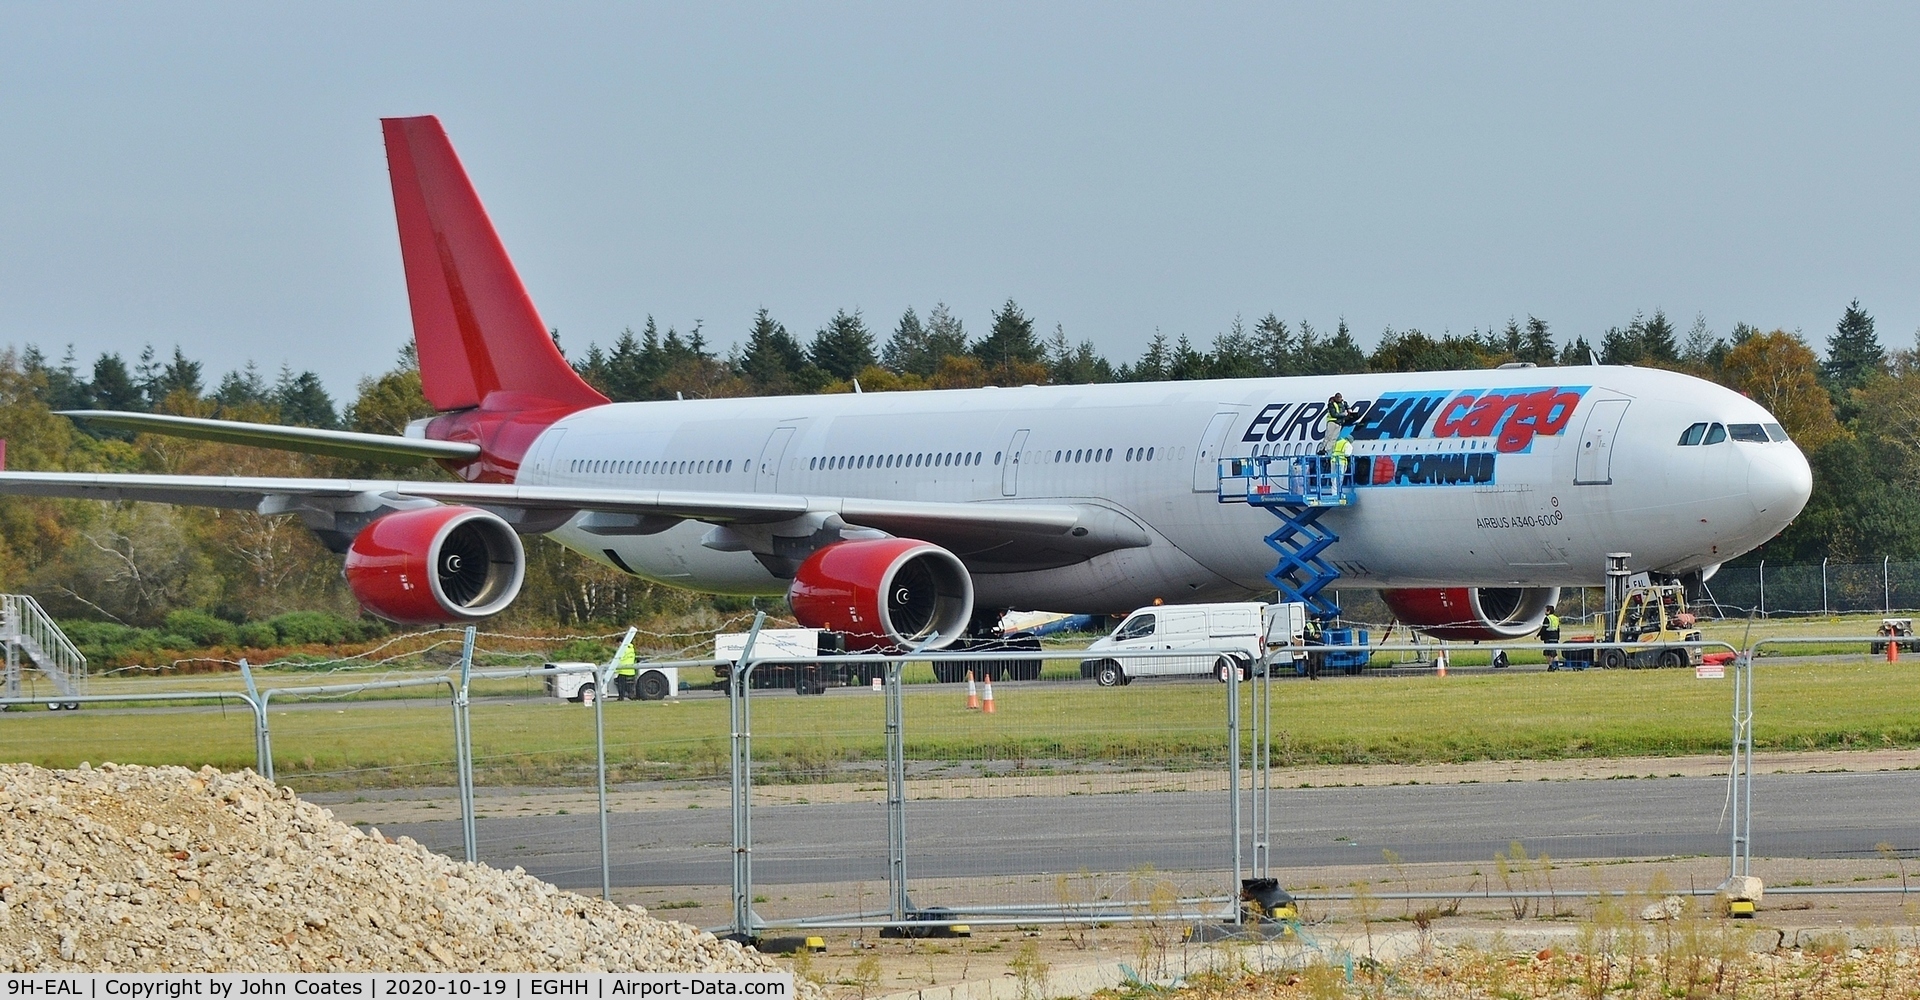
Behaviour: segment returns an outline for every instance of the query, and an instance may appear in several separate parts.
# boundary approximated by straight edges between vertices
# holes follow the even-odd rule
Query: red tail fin
[[[438,411],[476,408],[492,392],[507,390],[578,408],[608,401],[578,377],[555,347],[437,118],[426,116],[382,120],[424,393]]]

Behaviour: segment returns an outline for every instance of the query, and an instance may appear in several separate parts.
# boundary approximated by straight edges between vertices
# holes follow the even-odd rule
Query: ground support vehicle
[[[1913,652],[1920,651],[1920,640],[1910,639],[1913,634],[1913,618],[1884,618],[1876,634],[1897,641],[1899,652]],[[1873,655],[1881,655],[1886,653],[1889,645],[1889,641],[1877,641],[1870,643],[1870,650]]]
[[[597,686],[593,681],[605,665],[580,662],[548,662],[544,669],[557,672],[545,675],[544,684],[547,696],[591,705],[595,697],[618,700],[624,700],[612,678]],[[651,667],[640,663],[633,685],[636,700],[645,701],[663,700],[679,690],[679,670],[673,667]],[[594,672],[557,673],[560,668],[592,668]]]
[[[1678,583],[1629,587],[1616,608],[1602,614],[1595,634],[1563,638],[1561,657],[1572,670],[1596,665],[1606,669],[1698,666],[1702,663],[1701,634],[1695,627],[1696,618],[1687,608],[1684,587]],[[1623,643],[1623,648],[1592,648],[1596,643]]]
[[[1082,677],[1108,687],[1130,683],[1135,677],[1210,675],[1224,682],[1234,670],[1245,680],[1274,666],[1294,667],[1293,648],[1303,643],[1307,608],[1301,602],[1267,605],[1254,602],[1233,603],[1153,606],[1131,612],[1113,633],[1090,644],[1080,666]],[[1166,651],[1166,655],[1117,657],[1098,655],[1106,651]]]
[[[1321,645],[1348,648],[1321,652],[1323,670],[1336,671],[1351,675],[1359,675],[1370,663],[1369,634],[1368,630],[1340,627],[1329,627],[1322,630]],[[1304,666],[1296,667],[1296,672],[1304,674]]]
[[[1036,656],[1015,659],[936,663],[932,665],[937,680],[945,684],[964,681],[969,670],[979,680],[1038,680],[1043,664]],[[946,649],[950,652],[984,653],[988,652],[1037,653],[1043,648],[1040,636],[1029,632],[1014,632],[1007,635],[961,639]]]
[[[823,693],[828,686],[868,686],[873,679],[884,675],[884,664],[767,663],[755,666],[749,684],[756,689],[791,689],[802,695]],[[839,633],[822,629],[800,628],[796,629],[761,629],[755,637],[753,651],[755,658],[768,657],[788,658],[843,655],[845,651],[845,640]],[[721,633],[716,638],[714,659],[724,661],[713,668],[716,679],[722,689],[731,691],[731,672],[744,650],[749,633]]]

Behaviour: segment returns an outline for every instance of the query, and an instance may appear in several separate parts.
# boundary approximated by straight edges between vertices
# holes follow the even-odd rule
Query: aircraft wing
[[[250,510],[265,514],[333,512],[364,514],[432,503],[464,504],[490,509],[525,531],[550,531],[582,511],[596,515],[580,523],[585,531],[605,535],[653,534],[686,519],[743,530],[735,544],[716,547],[752,548],[753,526],[777,527],[806,518],[814,528],[850,525],[941,544],[972,563],[1013,568],[1063,564],[1115,549],[1145,546],[1151,541],[1143,528],[1120,512],[1094,504],[975,503],[910,501],[752,493],[636,490],[467,483],[0,471],[0,495],[27,495],[112,501],[141,501]]]
[[[161,414],[98,410],[55,411],[63,416],[93,425],[134,431],[370,461],[414,463],[437,459],[470,460],[479,456],[481,449],[476,444],[302,427]]]

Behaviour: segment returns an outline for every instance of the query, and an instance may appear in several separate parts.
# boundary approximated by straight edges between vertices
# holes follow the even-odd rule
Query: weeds
[[[1150,866],[1134,870],[1130,877],[1129,886],[1136,917],[1136,934],[1134,954],[1138,968],[1154,980],[1167,978],[1168,963],[1174,930],[1169,918],[1177,911],[1178,893],[1172,881],[1156,874]]]
[[[1897,864],[1903,894],[1908,891],[1908,876],[1904,857],[1894,845],[1888,842],[1883,841],[1875,844],[1875,850],[1883,857]]]
[[[1045,994],[1050,965],[1042,959],[1037,941],[1029,939],[1023,943],[1009,962],[1009,969],[1015,977],[1018,984],[1021,1000],[1040,1000]]]

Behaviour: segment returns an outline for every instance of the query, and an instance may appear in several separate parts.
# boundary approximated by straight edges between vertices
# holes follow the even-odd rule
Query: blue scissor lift
[[[1321,555],[1338,540],[1338,535],[1318,521],[1331,508],[1352,506],[1357,500],[1350,465],[1337,471],[1329,457],[1313,455],[1260,455],[1219,461],[1217,500],[1222,503],[1246,503],[1266,509],[1281,521],[1281,525],[1265,537],[1265,543],[1278,554],[1277,566],[1265,576],[1286,601],[1305,603],[1309,614],[1323,623],[1322,644],[1356,646],[1356,653],[1328,653],[1326,666],[1356,673],[1368,663],[1366,631],[1336,627],[1340,606],[1322,592],[1340,577],[1339,571]]]

